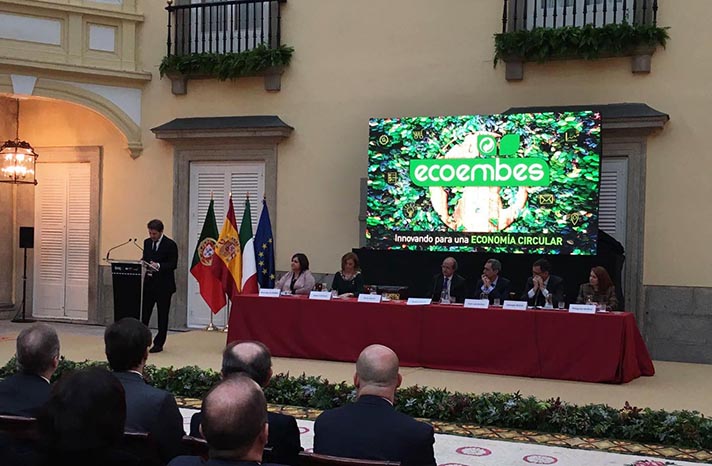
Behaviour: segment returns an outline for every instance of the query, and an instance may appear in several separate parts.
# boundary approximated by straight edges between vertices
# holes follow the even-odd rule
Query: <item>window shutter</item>
[[[627,161],[624,159],[602,159],[599,207],[599,229],[603,230],[625,245],[626,199]]]

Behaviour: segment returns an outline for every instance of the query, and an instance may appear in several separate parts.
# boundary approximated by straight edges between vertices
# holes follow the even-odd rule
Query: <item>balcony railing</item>
[[[168,19],[167,55],[186,55],[194,53],[237,53],[250,50],[262,44],[270,48],[279,48],[281,39],[280,14],[280,6],[285,0],[264,1],[260,0],[185,0],[174,6],[170,0],[167,7]]]
[[[502,33],[521,30],[532,30],[536,28],[556,28],[570,26],[579,27],[590,24],[594,27],[600,27],[610,24],[620,24],[625,23],[641,25],[657,25],[658,0],[503,0]]]

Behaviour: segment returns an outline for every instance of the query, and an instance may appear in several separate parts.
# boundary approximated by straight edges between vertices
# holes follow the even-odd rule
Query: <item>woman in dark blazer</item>
[[[615,288],[609,275],[605,268],[597,266],[591,269],[589,277],[589,282],[580,285],[579,293],[577,299],[577,303],[596,303],[605,304],[607,310],[618,310],[618,303]]]

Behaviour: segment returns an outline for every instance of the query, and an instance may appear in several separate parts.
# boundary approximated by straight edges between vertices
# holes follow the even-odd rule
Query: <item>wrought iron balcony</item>
[[[590,24],[594,27],[600,27],[611,24],[621,24],[626,23],[640,25],[657,25],[658,0],[503,0],[502,33],[523,30],[532,30],[536,28],[556,28],[569,26],[578,27]]]
[[[286,0],[184,0],[175,5],[169,0],[167,8],[168,15],[167,56],[199,53],[215,53],[220,54],[245,52],[263,44],[270,49],[279,48],[281,39],[280,14],[280,4]]]

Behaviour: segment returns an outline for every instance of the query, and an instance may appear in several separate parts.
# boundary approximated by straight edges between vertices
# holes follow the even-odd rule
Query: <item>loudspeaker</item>
[[[32,249],[34,246],[34,227],[20,227],[19,234],[19,248],[25,248]]]

